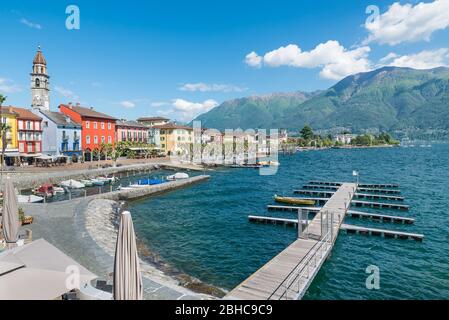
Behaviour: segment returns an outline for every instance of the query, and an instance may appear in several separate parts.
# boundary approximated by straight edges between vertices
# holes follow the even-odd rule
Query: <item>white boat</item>
[[[45,198],[37,196],[33,195],[17,195],[18,203],[41,203],[45,200],[43,199]]]
[[[90,180],[92,184],[92,185],[97,186],[103,186],[106,182],[104,180],[98,179],[92,179]]]
[[[90,187],[94,185],[92,181],[90,180],[83,180],[85,179],[79,181],[84,184],[86,187]]]
[[[149,186],[147,185],[132,184],[128,187],[133,189],[140,188],[145,188]]]
[[[65,192],[66,192],[64,188],[60,187],[53,187],[53,189],[56,195],[57,194],[65,194]]]
[[[185,173],[177,173],[173,175],[167,176],[167,180],[171,181],[184,179],[188,179],[189,177],[189,175]]]
[[[79,181],[78,181],[71,179],[70,180],[62,181],[60,184],[61,186],[66,187],[70,189],[80,189],[85,187],[85,185]]]
[[[116,189],[119,190],[131,190],[135,189],[135,188],[128,186],[130,187],[124,187],[120,186]]]

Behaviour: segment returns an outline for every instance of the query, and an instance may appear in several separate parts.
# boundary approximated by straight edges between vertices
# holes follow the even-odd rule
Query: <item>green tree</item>
[[[314,135],[312,128],[308,125],[305,125],[301,131],[300,132],[301,137],[305,140],[309,140],[313,139]]]

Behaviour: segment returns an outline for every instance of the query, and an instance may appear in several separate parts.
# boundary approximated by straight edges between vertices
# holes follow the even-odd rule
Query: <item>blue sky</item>
[[[401,1],[392,7],[393,1],[354,0],[276,1],[127,1],[119,4],[115,1],[92,1],[76,0],[72,2],[48,0],[32,1],[23,0],[3,2],[0,11],[0,26],[2,42],[0,53],[0,93],[8,95],[7,104],[26,107],[30,105],[29,75],[37,46],[41,45],[46,58],[51,79],[51,106],[54,111],[60,103],[79,102],[120,118],[134,119],[140,116],[163,115],[182,121],[186,121],[228,99],[271,92],[308,91],[327,88],[346,75],[356,72],[367,71],[387,64],[424,68],[446,65],[448,61],[449,20],[447,0],[426,1],[419,5],[417,1]],[[66,7],[71,4],[79,6],[81,26],[80,30],[66,30]],[[370,4],[379,7],[380,25],[366,24],[366,9]]]

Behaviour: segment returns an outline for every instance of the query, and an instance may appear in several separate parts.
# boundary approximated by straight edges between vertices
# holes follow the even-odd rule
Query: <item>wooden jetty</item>
[[[370,228],[365,227],[343,224],[341,226],[341,230],[345,230],[348,233],[353,233],[369,235],[385,237],[386,238],[394,238],[408,240],[412,240],[423,241],[424,235],[420,234],[410,233],[392,230],[389,230]]]
[[[397,184],[382,184],[362,183],[364,184],[360,183],[358,185],[359,188],[386,188],[395,189],[401,187]],[[309,184],[314,185],[336,186],[341,186],[344,184],[341,182],[335,182],[317,181],[310,181]]]
[[[225,299],[265,300],[274,299],[301,299],[332,249],[342,222],[348,210],[357,186],[352,183],[345,183],[338,190],[325,204],[310,223],[306,226],[298,239],[247,279],[226,295]]]

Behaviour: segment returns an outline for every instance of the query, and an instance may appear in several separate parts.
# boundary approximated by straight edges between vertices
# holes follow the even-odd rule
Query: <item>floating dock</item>
[[[303,231],[303,235],[247,279],[226,295],[225,299],[265,300],[274,299],[299,299],[303,296],[329,254],[336,240],[340,226],[347,212],[356,189],[356,184],[349,183],[343,185],[325,204]]]
[[[248,218],[250,222],[262,223],[266,224],[283,225],[288,226],[297,227],[298,223],[298,219],[291,219],[279,218],[262,216],[258,216],[250,215]],[[305,225],[308,222],[304,220],[301,220],[301,224]]]
[[[349,234],[350,233],[362,234],[366,235],[379,236],[387,238],[393,238],[406,240],[410,240],[423,241],[424,235],[420,234],[410,233],[392,230],[377,229],[351,225],[342,224],[340,229],[345,231]]]
[[[380,188],[382,189],[386,188],[391,189],[395,189],[401,187],[397,184],[374,184],[368,183],[370,184],[363,183],[365,184],[359,183],[357,188],[375,188],[379,189]],[[344,184],[341,182],[336,182],[316,181],[310,181],[309,184],[314,185],[336,186],[340,187]]]
[[[362,193],[356,193],[353,198],[362,199],[378,200],[397,201],[404,201],[405,197],[380,194]],[[293,193],[297,194],[301,194],[307,196],[314,196],[326,198],[330,198],[335,192],[336,191],[314,190],[294,190]]]
[[[392,189],[374,188],[362,187],[358,187],[357,191],[364,192],[383,194],[397,194],[395,195],[401,194],[401,190],[397,189]],[[333,185],[327,186],[329,185],[315,185],[309,184],[311,185],[304,185],[301,189],[308,190],[323,190],[334,191],[338,190],[339,186]]]
[[[352,203],[355,207],[368,207],[380,209],[391,209],[405,211],[409,211],[409,206],[407,205],[391,203],[370,202],[368,201],[358,201],[353,200]]]

